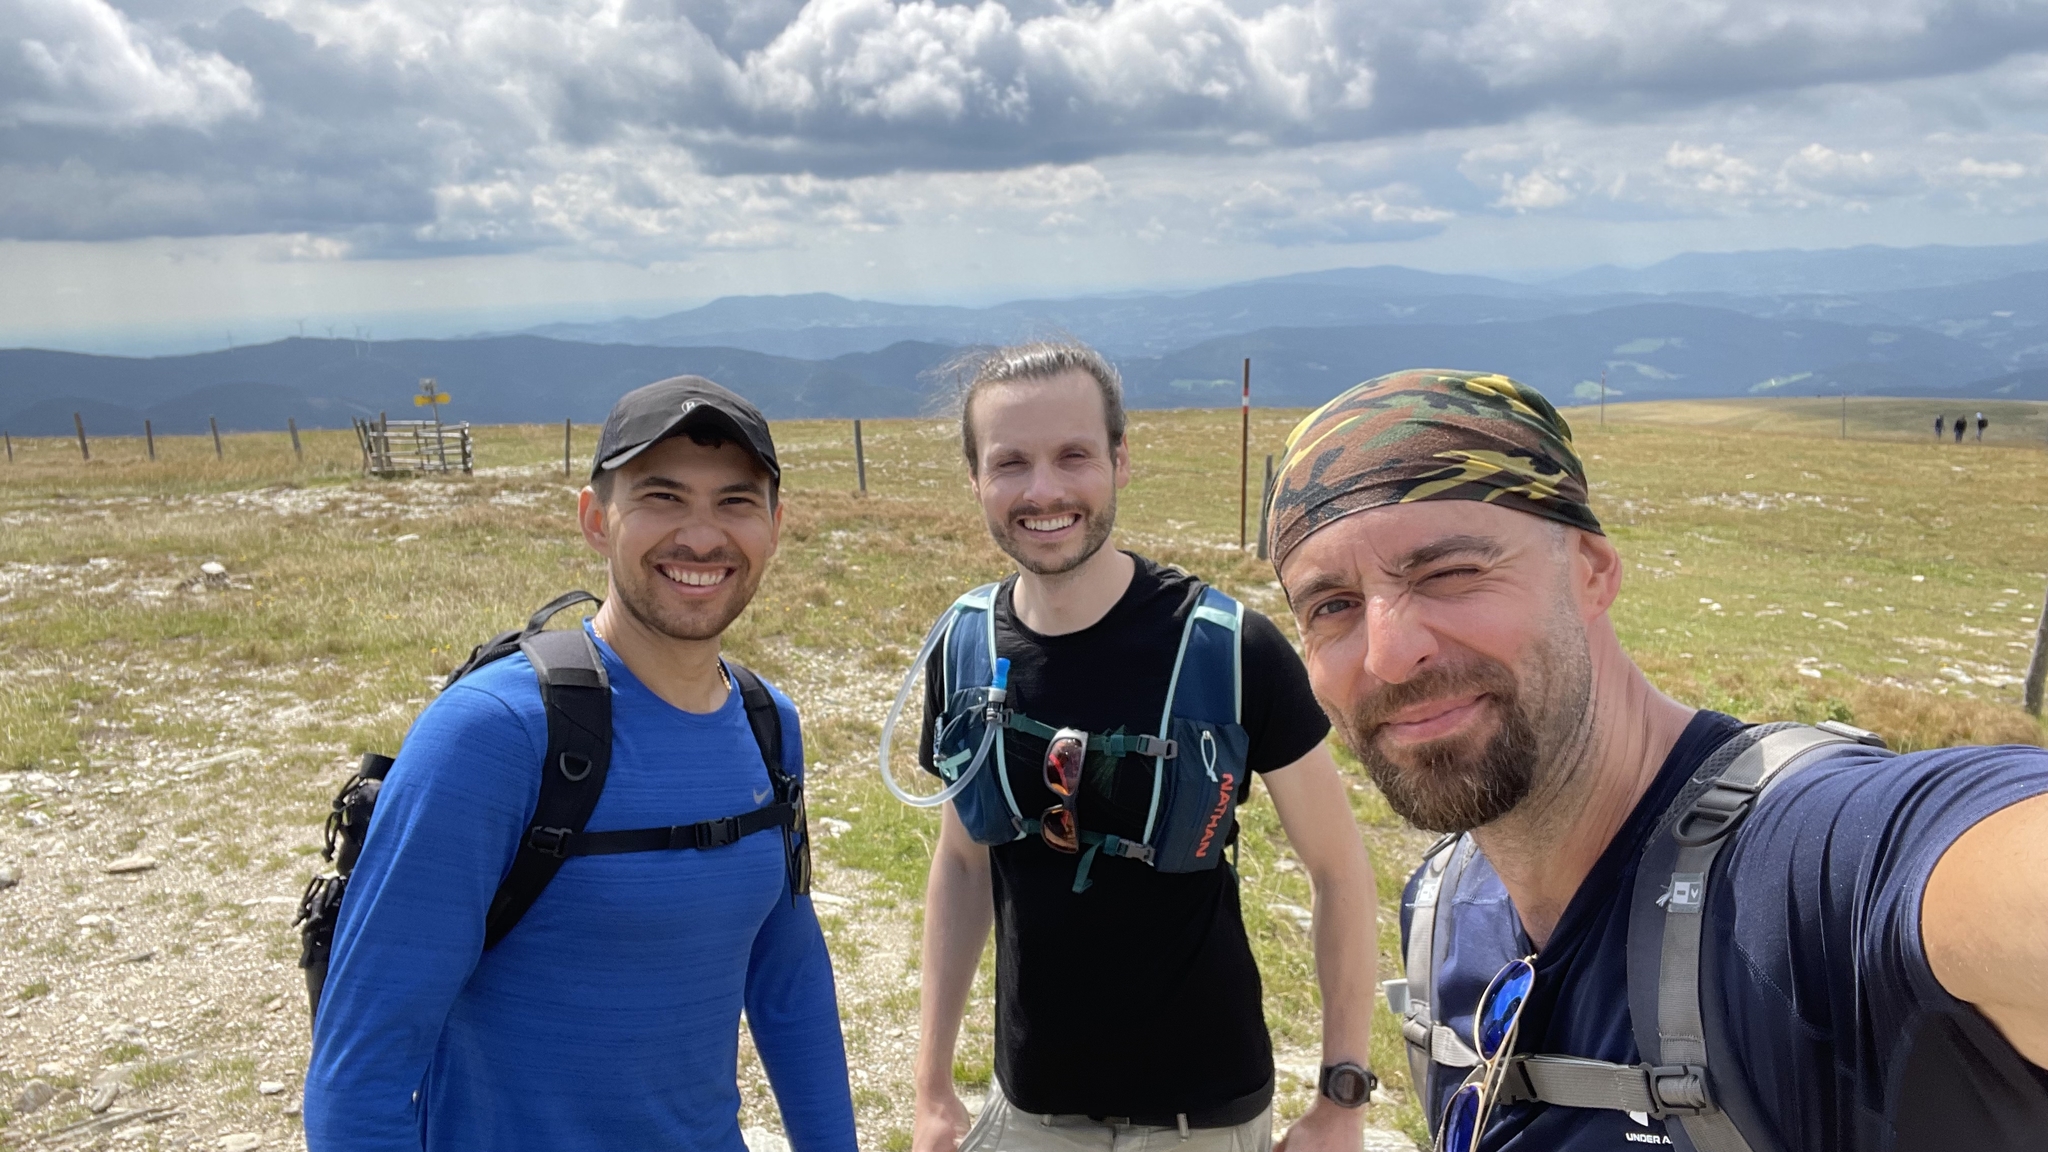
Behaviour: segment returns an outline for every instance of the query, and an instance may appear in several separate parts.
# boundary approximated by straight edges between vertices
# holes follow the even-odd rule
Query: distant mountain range
[[[2048,245],[1689,254],[1643,269],[1594,268],[1539,285],[1386,266],[1303,273],[1191,292],[1019,301],[983,308],[890,304],[822,294],[727,298],[667,316],[602,324],[554,324],[516,334],[387,342],[299,339],[195,355],[146,358],[95,356],[24,349],[0,351],[0,426],[15,434],[68,434],[74,411],[101,433],[204,431],[210,415],[225,429],[346,426],[350,415],[411,414],[410,397],[425,376],[456,397],[448,415],[478,422],[597,420],[623,390],[670,374],[699,373],[736,387],[776,418],[921,414],[935,408],[939,368],[968,346],[1071,333],[1117,358],[1134,407],[1230,404],[1244,356],[1252,357],[1256,403],[1317,404],[1350,383],[1401,367],[1428,366],[1503,370],[1563,402],[1597,397],[1604,372],[1610,397],[1624,399],[1840,393],[2048,399]]]

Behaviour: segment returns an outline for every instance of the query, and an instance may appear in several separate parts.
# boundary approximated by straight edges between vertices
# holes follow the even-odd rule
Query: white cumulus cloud
[[[218,54],[195,51],[177,39],[147,32],[103,0],[0,0],[0,121],[81,129],[128,129],[148,124],[200,128],[224,117],[255,113],[256,101],[250,74]]]

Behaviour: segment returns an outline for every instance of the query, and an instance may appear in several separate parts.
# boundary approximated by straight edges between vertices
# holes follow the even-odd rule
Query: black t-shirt
[[[1056,852],[1036,836],[991,848],[997,949],[996,1071],[1013,1104],[1033,1113],[1140,1116],[1196,1112],[1243,1099],[1255,1114],[1270,1094],[1273,1068],[1259,976],[1243,926],[1234,874],[1226,865],[1195,873],[1160,873],[1138,860],[1096,857],[1087,892],[1073,892],[1078,856]],[[1076,633],[1043,637],[1018,622],[1011,607],[1014,577],[1005,581],[994,603],[997,654],[1010,659],[1009,705],[1040,722],[1095,732],[1156,733],[1195,578],[1136,556],[1136,571],[1126,592],[1100,621]],[[1242,630],[1242,725],[1250,736],[1248,768],[1259,773],[1290,765],[1315,748],[1329,731],[1298,655],[1269,619],[1247,609]],[[1132,755],[1111,766],[1091,756],[1078,805],[1084,830],[1140,837],[1151,796],[1153,762]],[[1041,778],[1045,741],[1012,731],[1004,734],[1009,777],[1019,808],[1031,815],[1058,802]],[[939,713],[933,670],[927,676],[927,717]],[[920,760],[931,769],[930,724],[921,739]]]
[[[1997,810],[2048,791],[2048,752],[2032,747],[1961,747],[1884,758],[1861,747],[1835,751],[1768,792],[1717,860],[1705,912],[1703,981],[1719,1011],[1708,1020],[1707,1037],[1714,1079],[1745,1091],[1723,1097],[1738,1125],[1788,1152],[2035,1152],[2048,1144],[2048,1071],[2026,1063],[1975,1009],[1949,995],[1933,976],[1918,930],[1921,897],[1934,866],[1957,837]],[[1629,904],[1641,852],[1665,810],[1698,767],[1740,727],[1733,717],[1702,711],[1689,724],[1646,794],[1575,893],[1536,962],[1536,982],[1521,1021],[1516,1051],[1639,1063],[1627,995]],[[1444,1024],[1469,1038],[1473,1012],[1488,980],[1531,947],[1499,877],[1480,853],[1445,900],[1449,931],[1434,1000]],[[1667,1130],[1679,1126],[1640,1114],[1523,1103],[1496,1109],[1481,1145],[1483,1152],[1619,1152],[1640,1145],[1668,1146]],[[1427,1107],[1434,1121],[1466,1071],[1437,1066]],[[1414,878],[1402,903],[1404,933],[1412,928]]]

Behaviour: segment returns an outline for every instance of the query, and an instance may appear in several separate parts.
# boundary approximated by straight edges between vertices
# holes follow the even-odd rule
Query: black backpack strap
[[[504,632],[476,646],[466,660],[450,672],[442,684],[444,690],[471,672],[520,650],[523,641],[541,632],[552,617],[567,608],[582,603],[602,604],[601,599],[586,591],[576,590],[557,597],[534,613],[523,628]]]
[[[607,855],[670,850],[710,849],[726,846],[758,832],[774,829],[790,830],[798,818],[798,806],[785,801],[778,801],[738,816],[668,827],[595,832],[564,832],[557,836],[543,837],[544,850],[555,849],[564,857]]]
[[[548,742],[533,819],[515,854],[512,865],[494,897],[486,921],[485,949],[493,948],[517,924],[559,870],[566,856],[560,851],[564,836],[582,832],[596,806],[608,771],[611,748],[611,704],[608,681],[597,649],[583,628],[538,632],[524,638],[519,645],[534,667],[546,712]],[[535,619],[544,620],[556,607],[551,606]],[[577,602],[566,596],[555,605]]]
[[[764,682],[749,669],[733,661],[724,661],[735,687],[740,692],[747,719],[763,757],[772,782],[788,776],[783,767],[780,711]]]
[[[803,781],[785,770],[780,711],[766,685],[753,671],[728,659],[725,664],[734,686],[740,693],[747,718],[761,752],[778,805],[787,805],[791,811],[783,829],[786,869],[792,901],[810,892],[811,862]]]

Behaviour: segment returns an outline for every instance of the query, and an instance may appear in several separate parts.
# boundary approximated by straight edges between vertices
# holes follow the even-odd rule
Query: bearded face
[[[1113,531],[1117,510],[1116,490],[1111,486],[1101,504],[1093,507],[1072,496],[1045,507],[1027,498],[1000,513],[987,512],[987,522],[993,541],[1024,570],[1043,576],[1059,575],[1077,568],[1100,550]]]
[[[1118,490],[1129,481],[1128,453],[1109,434],[1099,387],[1092,378],[1078,371],[1047,379],[988,386],[974,401],[968,418],[975,423],[979,447],[971,481],[993,541],[1026,572],[1054,577],[1078,569],[1103,548],[1115,526]]]
[[[1315,695],[1343,738],[1397,812],[1418,827],[1439,832],[1463,832],[1496,822],[1573,772],[1588,728],[1594,688],[1589,623],[1605,605],[1605,593],[1589,576],[1613,556],[1604,539],[1479,501],[1446,500],[1381,506],[1339,519],[1307,537],[1283,563],[1282,580],[1295,614]]]
[[[1404,682],[1383,685],[1347,711],[1333,713],[1332,721],[1396,813],[1420,829],[1442,833],[1462,833],[1494,822],[1520,805],[1546,778],[1546,771],[1577,730],[1592,686],[1584,635],[1567,627],[1544,639],[1520,674],[1499,661],[1476,655],[1454,666],[1433,667]],[[1392,730],[1398,717],[1432,701],[1469,699],[1482,714],[1456,730],[1431,740],[1403,741]]]
[[[688,436],[677,436],[652,446],[621,468],[602,497],[588,491],[583,502],[586,538],[608,559],[612,600],[645,632],[681,642],[714,641],[742,613],[756,592],[779,540],[779,512],[772,483],[758,462],[739,445],[725,441],[701,445]]]

